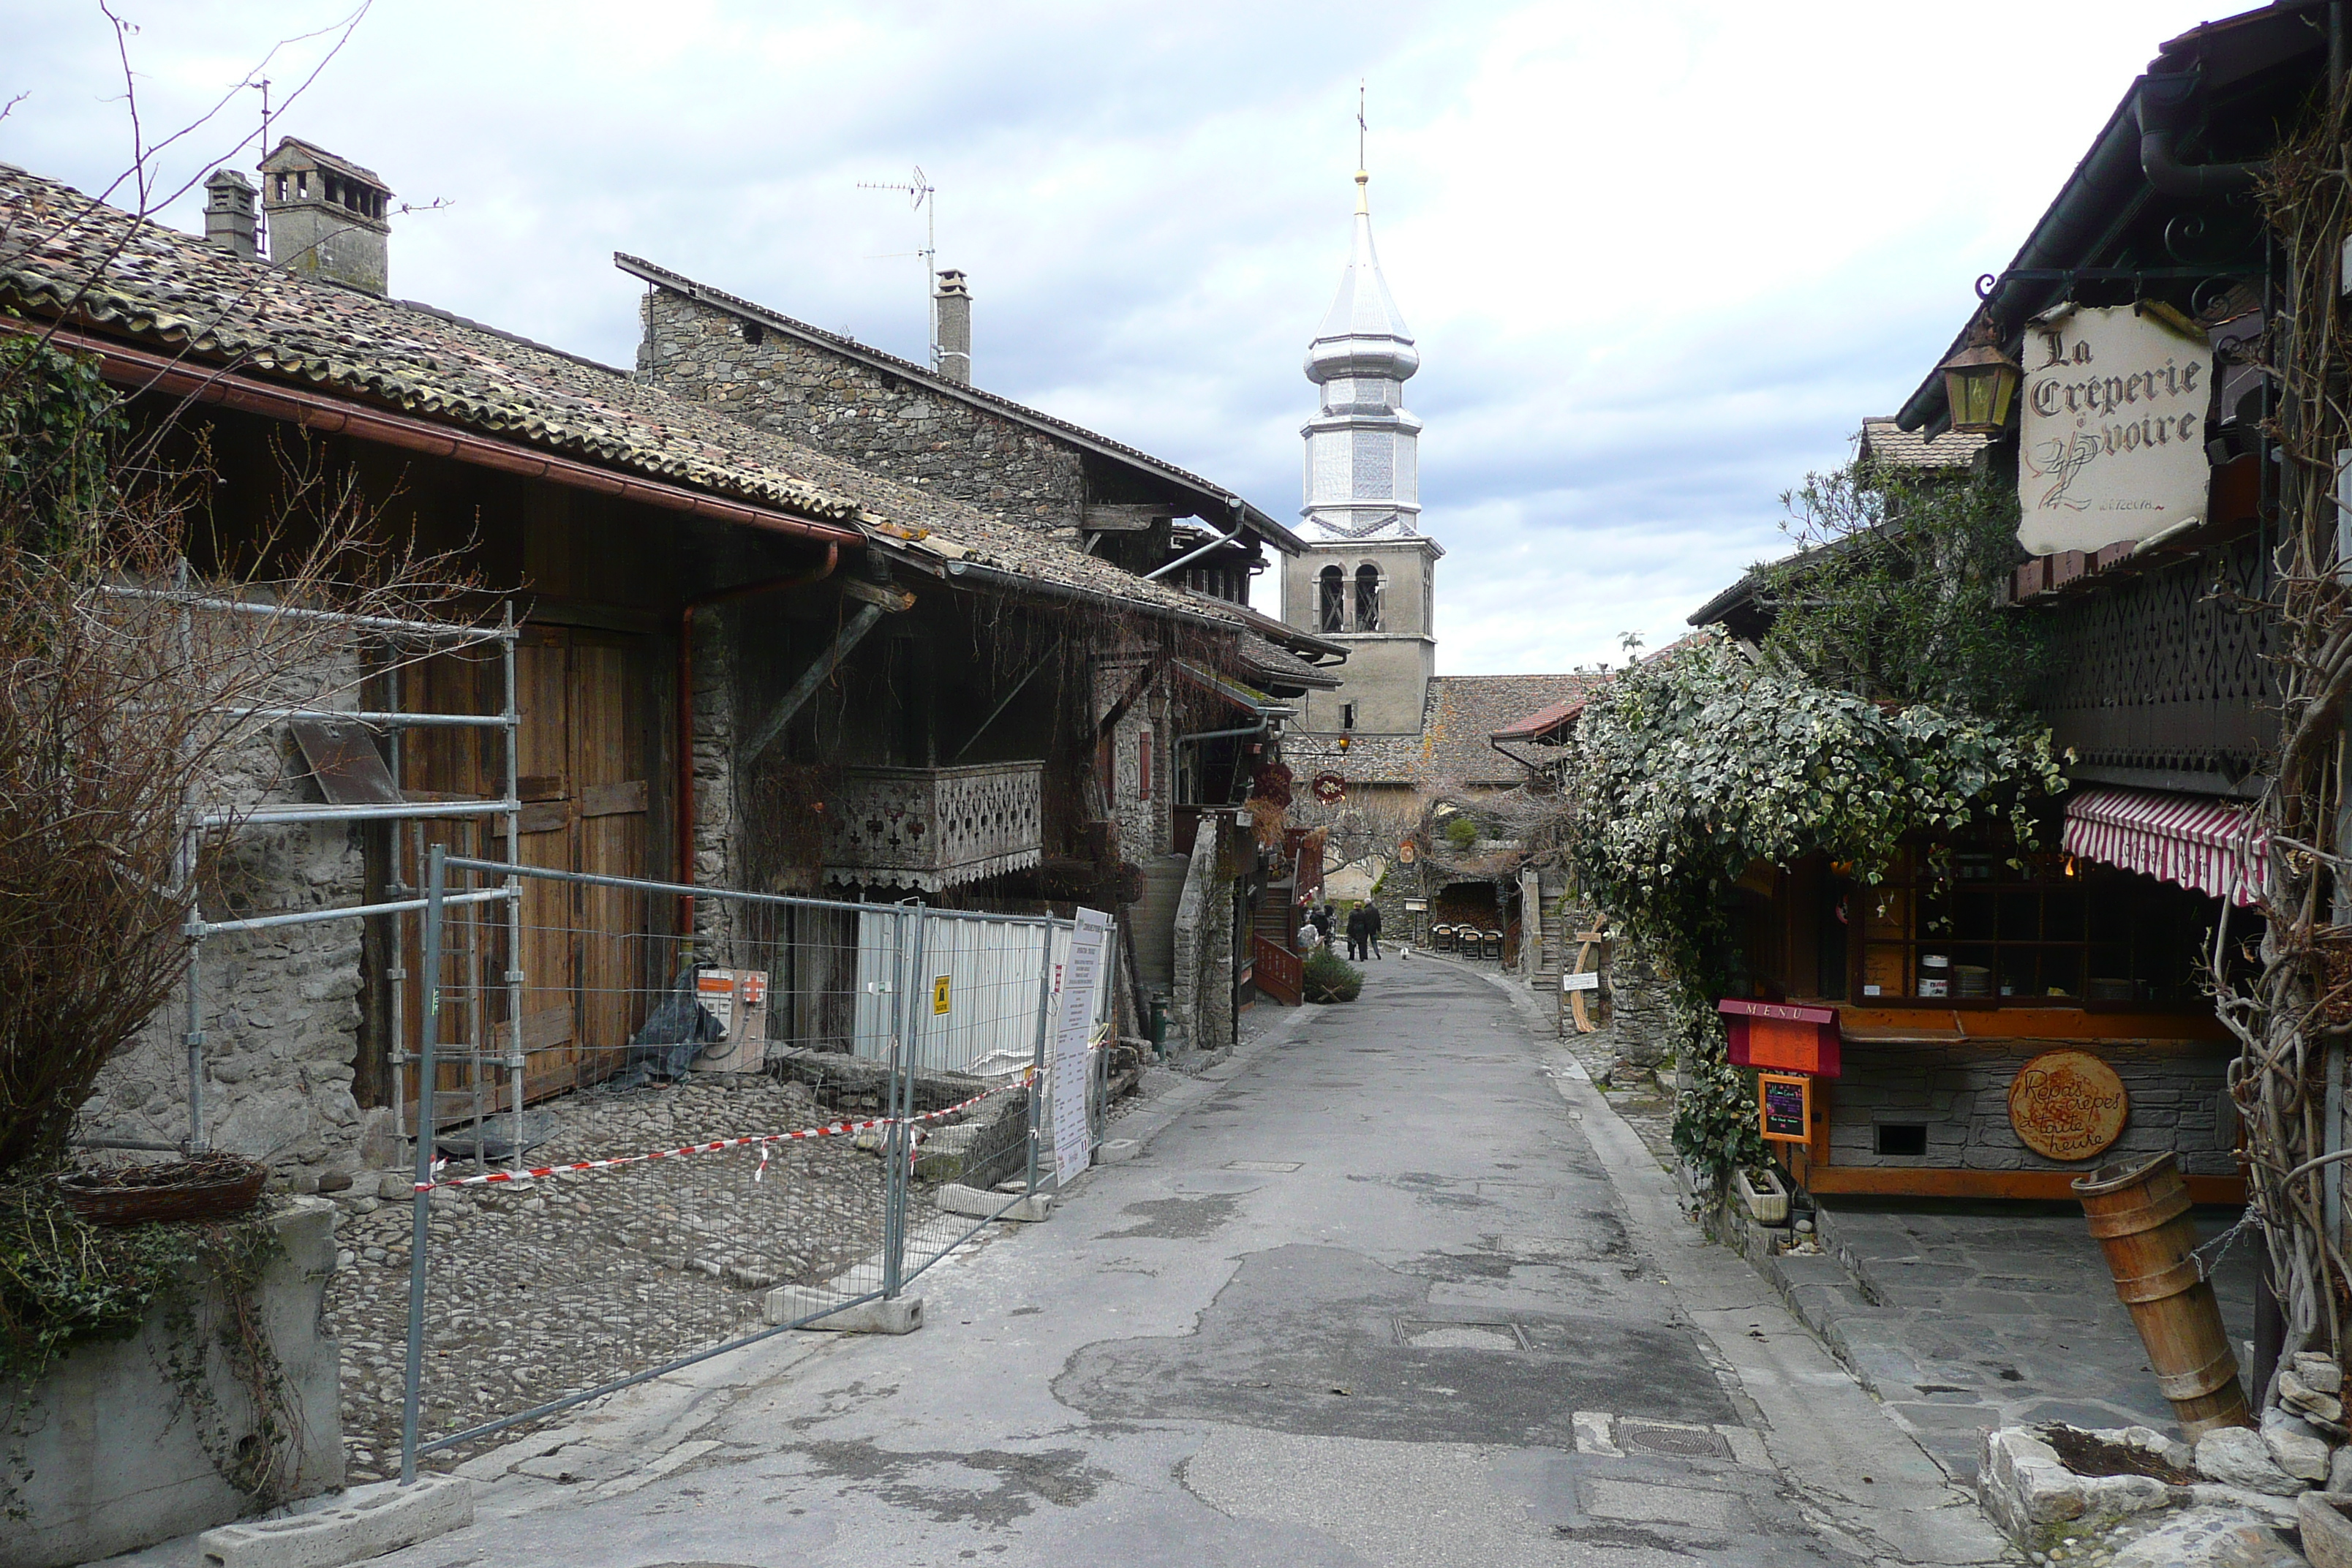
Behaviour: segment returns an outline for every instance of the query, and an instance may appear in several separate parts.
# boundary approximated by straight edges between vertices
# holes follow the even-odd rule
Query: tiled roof
[[[1237,618],[1177,589],[1147,581],[1076,548],[758,429],[635,380],[625,373],[431,308],[300,277],[102,205],[60,183],[0,163],[0,302],[34,317],[68,318],[108,335],[257,380],[292,384],[530,447],[827,520],[861,521],[894,545],[931,536],[935,562],[951,557],[1082,594],[1233,626]]]
[[[1422,789],[1444,785],[1515,785],[1525,777],[1524,770],[1489,746],[1489,736],[1541,706],[1572,702],[1590,691],[1602,678],[1593,671],[1577,673],[1432,678],[1425,700],[1422,732],[1414,735],[1356,735],[1345,754],[1336,750],[1336,737],[1319,734],[1286,737],[1284,751],[1295,768],[1307,759],[1353,782],[1409,784]]]
[[[1313,666],[1245,626],[1240,634],[1236,652],[1243,668],[1260,684],[1288,688],[1329,690],[1341,686],[1344,677],[1341,672]]]
[[[1586,700],[1580,697],[1575,700],[1554,702],[1495,731],[1492,738],[1498,741],[1533,738],[1571,720],[1582,711]]]
[[[1901,430],[1893,416],[1865,418],[1859,441],[1861,458],[1903,468],[1956,472],[1968,470],[1989,442],[1990,437],[1948,431],[1931,437],[1920,432]]]
[[[1592,693],[1618,672],[1605,672],[1591,677],[1582,691],[1572,698],[1551,703],[1492,732],[1496,741],[1530,741],[1557,731],[1581,714]],[[1675,659],[1685,650],[1714,634],[1704,631],[1687,633],[1652,653],[1643,656],[1638,662],[1646,667]]]
[[[1323,658],[1346,656],[1349,644],[1304,630],[1250,606],[1222,600],[1213,600],[1216,607],[1235,616],[1243,625],[1302,657],[1312,654]]]

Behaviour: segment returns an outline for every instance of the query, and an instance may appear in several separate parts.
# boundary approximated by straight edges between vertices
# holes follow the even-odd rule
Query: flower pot
[[[1768,1168],[1761,1172],[1764,1186],[1760,1189],[1752,1184],[1748,1172],[1741,1170],[1735,1173],[1736,1190],[1751,1216],[1761,1225],[1775,1226],[1787,1223],[1790,1210],[1790,1194],[1776,1172]]]
[[[67,1207],[93,1225],[121,1226],[158,1222],[190,1222],[226,1218],[245,1213],[256,1205],[268,1173],[266,1164],[231,1155],[216,1153],[158,1164],[124,1166],[107,1171],[80,1171],[58,1178],[58,1192]]]

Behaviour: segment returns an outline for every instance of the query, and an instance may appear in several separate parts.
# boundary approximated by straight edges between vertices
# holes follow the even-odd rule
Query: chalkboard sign
[[[1809,1140],[1810,1112],[1810,1079],[1802,1077],[1766,1073],[1758,1078],[1762,1137],[1770,1142],[1804,1142]]]

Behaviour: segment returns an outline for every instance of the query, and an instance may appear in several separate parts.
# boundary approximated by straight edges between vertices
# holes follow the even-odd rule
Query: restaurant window
[[[2198,967],[2219,902],[2191,890],[2055,852],[2021,857],[2021,868],[2001,853],[1956,850],[1945,860],[1945,876],[1918,850],[1906,849],[1880,885],[1848,889],[1849,931],[1861,938],[1855,1002],[1969,1002],[1999,1004],[2190,1005],[2199,1001]]]

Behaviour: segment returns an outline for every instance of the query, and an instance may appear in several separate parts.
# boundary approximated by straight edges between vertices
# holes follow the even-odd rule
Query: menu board
[[[1810,1121],[1810,1079],[1799,1076],[1765,1073],[1759,1076],[1759,1089],[1761,1134],[1768,1141],[1797,1142],[1808,1142]]]

